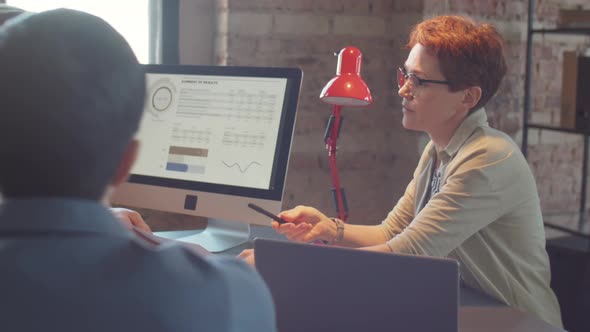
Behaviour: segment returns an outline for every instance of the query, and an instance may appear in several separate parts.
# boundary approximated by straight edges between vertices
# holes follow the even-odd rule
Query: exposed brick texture
[[[509,134],[519,143],[522,138],[522,111],[523,105],[527,2],[502,0],[488,1],[465,0],[443,1],[434,0],[414,1],[376,1],[234,0],[229,3],[230,14],[239,15],[266,14],[272,21],[271,33],[263,36],[241,29],[229,31],[229,63],[239,65],[300,66],[305,73],[285,200],[285,209],[298,204],[308,204],[332,214],[334,210],[329,191],[330,181],[327,160],[322,141],[324,124],[331,110],[317,99],[321,88],[334,74],[335,58],[330,54],[348,45],[360,47],[364,57],[362,74],[372,91],[375,103],[366,110],[346,110],[338,156],[342,185],[346,188],[351,212],[350,223],[378,223],[403,192],[420,152],[419,134],[404,130],[400,125],[399,100],[394,91],[393,68],[402,63],[408,53],[402,49],[412,25],[427,17],[443,14],[466,14],[479,21],[489,21],[495,24],[506,39],[506,53],[509,69],[498,95],[486,106],[491,125]],[[531,129],[529,135],[531,166],[536,177],[544,211],[548,212],[576,210],[580,196],[581,142],[578,136]],[[564,50],[588,48],[588,38],[560,38],[536,37],[534,50],[531,121],[551,125],[559,125],[561,82],[561,58]],[[559,5],[571,8],[586,2],[549,0],[537,3],[535,23],[545,26],[555,25]],[[576,217],[564,217],[561,223],[567,223]],[[239,23],[230,23],[230,27],[239,27]]]
[[[283,208],[289,208],[299,204],[315,206],[329,215],[336,215],[330,191],[331,183],[327,155],[323,141],[326,122],[331,113],[331,106],[321,102],[318,97],[323,87],[335,74],[337,60],[333,53],[349,45],[357,46],[363,54],[362,75],[372,92],[374,104],[364,109],[343,109],[344,120],[338,147],[338,160],[341,182],[346,191],[350,210],[350,222],[372,224],[380,222],[401,195],[411,176],[419,155],[417,135],[406,131],[401,127],[401,112],[400,101],[394,89],[394,69],[405,60],[407,52],[402,50],[411,26],[422,19],[422,2],[376,0],[370,1],[344,0],[316,1],[294,0],[273,1],[229,0],[230,26],[228,37],[228,61],[229,65],[296,66],[304,70],[304,76]],[[262,36],[241,28],[241,22],[231,22],[242,15],[266,15],[265,21],[272,20],[271,33]],[[245,22],[246,28],[252,24]]]
[[[527,0],[454,0],[450,1],[430,0],[229,0],[228,65],[297,66],[305,72],[302,88],[284,201],[284,209],[300,204],[315,206],[330,215],[334,215],[327,155],[323,142],[324,127],[331,110],[329,105],[323,104],[318,97],[323,86],[335,73],[336,59],[332,54],[349,45],[357,46],[363,53],[362,75],[372,91],[374,104],[364,109],[344,109],[345,118],[339,143],[338,159],[342,185],[347,191],[351,223],[372,224],[380,222],[404,191],[426,139],[423,134],[403,130],[401,123],[400,100],[394,87],[394,69],[404,61],[408,51],[403,49],[410,27],[426,17],[444,14],[466,14],[479,21],[493,22],[505,38],[508,72],[498,94],[486,107],[491,125],[509,134],[520,144],[522,133],[527,5]],[[529,163],[535,176],[546,220],[567,225],[576,225],[581,183],[582,141],[581,136],[542,130],[529,130]],[[560,36],[536,36],[534,42],[532,92],[530,121],[537,123],[558,126],[560,119],[561,65],[563,51],[589,48],[589,37]],[[555,27],[559,7],[590,6],[587,0],[536,0],[535,26]]]
[[[427,0],[425,4],[425,15],[430,16],[447,13],[468,14],[475,19],[490,20],[496,23],[507,40],[508,74],[498,94],[487,107],[491,125],[504,131],[516,139],[519,144],[522,138],[522,114],[524,98],[524,83],[526,48],[526,20],[528,12],[528,1],[480,1],[472,0],[445,1]],[[577,227],[579,205],[580,201],[583,141],[581,136],[545,130],[533,130],[529,130],[529,163],[536,178],[545,220],[566,226]],[[589,37],[559,35],[535,35],[534,40],[532,70],[531,107],[530,122],[556,126],[560,125],[562,53],[566,50],[584,50],[590,46]],[[559,8],[574,8],[578,6],[590,7],[587,0],[545,0],[536,2],[534,22],[536,27],[555,27],[557,21]],[[510,25],[513,33],[505,30]]]

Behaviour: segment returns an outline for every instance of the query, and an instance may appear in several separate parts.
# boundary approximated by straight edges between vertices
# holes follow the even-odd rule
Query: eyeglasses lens
[[[404,72],[403,72],[400,67],[397,72],[397,78],[398,88],[400,89],[404,86],[406,81]]]

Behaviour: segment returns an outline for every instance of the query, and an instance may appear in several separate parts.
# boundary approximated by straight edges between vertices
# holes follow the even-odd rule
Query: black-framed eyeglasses
[[[451,82],[444,80],[436,80],[422,79],[418,77],[412,73],[407,73],[405,69],[399,67],[397,73],[397,78],[398,88],[401,89],[406,83],[408,80],[412,88],[413,87],[421,86],[425,83],[446,84],[447,86]]]

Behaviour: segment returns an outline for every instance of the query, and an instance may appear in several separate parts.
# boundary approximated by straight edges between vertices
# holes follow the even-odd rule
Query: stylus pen
[[[287,222],[287,221],[268,211],[253,203],[248,203],[248,207],[272,219],[276,221],[280,224],[288,223]]]

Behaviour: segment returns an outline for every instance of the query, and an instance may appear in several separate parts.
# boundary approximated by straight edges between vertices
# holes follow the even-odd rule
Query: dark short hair
[[[8,20],[19,15],[25,11],[19,8],[0,3],[0,25],[1,25]]]
[[[142,113],[145,94],[145,75],[130,47],[123,37],[102,19],[86,13],[65,9],[59,9],[35,14],[22,14],[6,23],[0,30],[0,111],[2,115],[0,122],[0,188],[5,197],[21,197],[44,196],[71,197],[95,200],[101,198],[115,173],[125,150],[137,129]]]
[[[504,51],[504,43],[502,38],[494,27],[489,24],[477,24],[469,18],[458,16],[439,16],[424,21],[415,26],[410,35],[408,46],[410,48],[419,43],[439,60],[441,72],[450,83],[449,87],[451,91],[457,91],[474,86],[479,86],[482,90],[481,100],[471,110],[475,110],[484,106],[493,96],[497,91],[507,69]]]

